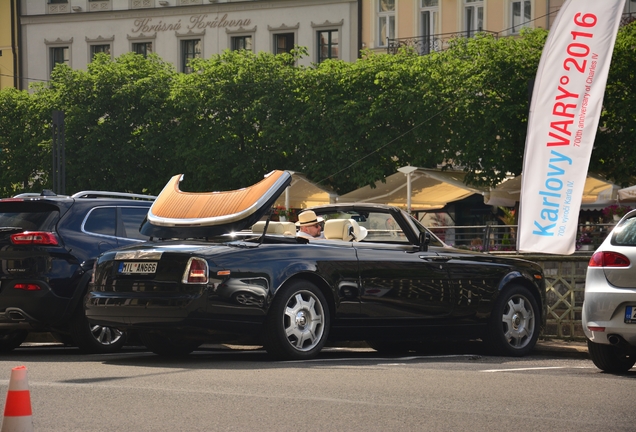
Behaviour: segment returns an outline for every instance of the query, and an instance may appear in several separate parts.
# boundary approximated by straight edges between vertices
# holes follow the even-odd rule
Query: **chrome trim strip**
[[[163,253],[163,251],[151,250],[138,250],[136,251],[120,251],[116,252],[114,260],[160,260]]]

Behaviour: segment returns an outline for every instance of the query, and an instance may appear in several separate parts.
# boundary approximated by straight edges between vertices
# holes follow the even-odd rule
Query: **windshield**
[[[40,203],[26,202],[7,202],[5,203],[0,203],[0,227],[18,227],[30,231],[53,231],[59,216],[58,208],[56,207]]]
[[[325,221],[333,219],[354,219],[359,225],[367,230],[367,236],[361,241],[366,242],[408,242],[407,236],[394,218],[390,213],[382,212],[354,210],[343,210],[333,213],[321,214]]]
[[[405,215],[405,219],[411,223],[415,227],[416,232],[420,232],[429,233],[431,240],[429,245],[432,246],[442,247],[446,246],[439,238],[432,233],[425,227],[414,217],[405,212],[403,212]]]

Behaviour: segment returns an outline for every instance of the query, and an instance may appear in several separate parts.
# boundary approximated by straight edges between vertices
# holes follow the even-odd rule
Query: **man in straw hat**
[[[324,238],[324,234],[322,232],[322,227],[323,217],[317,217],[314,211],[309,210],[303,212],[298,215],[298,222],[295,224],[299,227],[299,231],[297,232],[297,236],[301,237],[310,238]]]

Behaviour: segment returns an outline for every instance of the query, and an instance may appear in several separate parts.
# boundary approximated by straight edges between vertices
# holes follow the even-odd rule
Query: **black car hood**
[[[142,234],[155,238],[175,238],[179,239],[213,237],[247,229],[268,213],[275,202],[292,180],[291,174],[287,171],[273,171],[266,175],[263,181],[249,187],[233,191],[197,193],[183,192],[177,187],[183,179],[183,175],[176,175],[168,183],[156,199],[140,229]]]

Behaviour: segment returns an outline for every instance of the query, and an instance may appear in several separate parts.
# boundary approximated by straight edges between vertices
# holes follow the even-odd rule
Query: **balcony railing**
[[[499,33],[488,31],[470,32],[465,31],[425,36],[417,36],[406,38],[387,39],[387,54],[396,54],[400,48],[405,47],[411,48],[420,55],[425,55],[435,51],[440,51],[448,48],[450,41],[454,39],[467,39],[475,36],[479,34],[489,34],[497,38]]]
[[[420,55],[426,55],[436,51],[441,51],[449,47],[449,42],[454,39],[466,39],[474,37],[479,34],[489,34],[497,38],[501,35],[497,32],[483,30],[481,31],[466,31],[423,36],[416,36],[405,38],[401,38],[387,39],[387,54],[396,54],[400,48],[405,47],[411,48]],[[631,12],[622,14],[620,26],[624,26],[636,20],[636,12]]]
[[[636,12],[631,12],[629,13],[624,13],[621,18],[620,26],[625,26],[636,20]]]
[[[517,225],[479,225],[477,226],[441,226],[429,227],[427,228],[447,244],[462,249],[484,252],[517,252],[516,243]],[[578,227],[576,248],[578,252],[594,251],[604,240],[615,224],[580,224]]]

